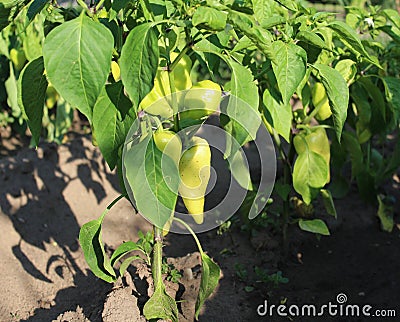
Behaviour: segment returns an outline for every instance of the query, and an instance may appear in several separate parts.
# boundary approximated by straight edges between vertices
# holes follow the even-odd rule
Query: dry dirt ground
[[[0,322],[13,321],[146,321],[139,315],[148,294],[149,277],[138,274],[139,268],[132,267],[123,279],[112,285],[99,280],[88,269],[77,239],[81,225],[99,216],[104,209],[118,194],[117,178],[107,168],[99,152],[85,136],[79,136],[64,145],[43,144],[36,150],[20,146],[16,152],[2,140],[0,164],[0,263],[2,294],[0,298]],[[400,321],[400,234],[397,228],[390,234],[380,231],[374,208],[361,201],[353,191],[344,200],[337,200],[338,220],[331,223],[332,236],[318,240],[314,235],[300,232],[294,226],[291,232],[292,241],[288,258],[281,260],[279,239],[269,230],[260,230],[258,235],[249,236],[236,225],[220,237],[215,230],[200,235],[203,247],[221,266],[222,276],[218,289],[202,310],[199,321],[291,321],[287,318],[259,317],[256,308],[266,300],[271,304],[296,304],[313,303],[320,305],[335,301],[338,293],[345,293],[350,304],[368,304],[377,309],[396,309],[396,319],[382,318],[376,321]],[[200,277],[199,259],[195,244],[189,236],[169,234],[164,252],[177,269],[184,272],[179,284],[168,284],[168,291],[180,300],[180,321],[193,321],[193,310]],[[137,230],[147,231],[151,227],[144,219],[135,214],[130,204],[124,199],[116,205],[106,217],[103,236],[108,249],[114,249],[123,241],[137,238]],[[290,281],[275,288],[269,283],[260,283],[254,272],[255,266],[274,272],[280,270]],[[325,316],[320,321],[370,321],[364,318],[332,318]],[[238,264],[247,271],[247,276],[239,278]],[[313,321],[317,318],[292,318],[293,321]],[[394,189],[397,210],[399,193]]]

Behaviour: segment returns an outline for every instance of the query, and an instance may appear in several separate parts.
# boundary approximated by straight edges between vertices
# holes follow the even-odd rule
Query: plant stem
[[[153,260],[152,261],[152,272],[154,283],[155,290],[161,283],[162,285],[162,249],[163,245],[162,230],[155,226],[153,227],[154,235]]]
[[[190,226],[184,221],[179,218],[174,217],[173,221],[174,220],[180,223],[190,232],[194,239],[196,243],[200,253],[203,254],[204,252],[201,245],[199,240],[198,238]]]
[[[95,12],[98,12],[101,8],[105,0],[100,0],[96,6],[95,8]]]
[[[90,17],[93,17],[93,14],[84,1],[85,0],[77,0],[77,2],[87,13]]]
[[[180,60],[186,53],[189,49],[190,48],[187,44],[182,50],[171,64],[170,63],[169,69],[170,71],[174,71],[173,70],[179,62]]]

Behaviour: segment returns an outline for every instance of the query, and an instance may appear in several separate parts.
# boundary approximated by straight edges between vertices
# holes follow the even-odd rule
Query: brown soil
[[[0,178],[0,266],[3,294],[0,298],[0,321],[116,321],[145,321],[140,315],[140,310],[151,292],[151,277],[136,265],[131,267],[122,279],[113,285],[101,281],[89,271],[78,243],[79,228],[84,223],[98,217],[104,209],[118,194],[117,178],[106,166],[99,152],[86,137],[78,137],[64,145],[43,144],[37,150],[20,147],[17,141],[1,141]],[[267,299],[269,304],[277,304],[285,299],[289,305],[306,303],[325,304],[336,301],[338,293],[345,293],[350,304],[368,304],[378,309],[396,309],[399,317],[400,279],[400,235],[397,228],[391,234],[380,231],[375,208],[367,205],[357,197],[355,190],[344,199],[336,201],[339,217],[337,221],[330,221],[332,236],[319,239],[292,226],[290,253],[287,259],[282,259],[280,239],[271,228],[258,229],[258,233],[251,236],[236,224],[220,237],[215,230],[200,234],[203,247],[221,266],[222,276],[218,289],[202,310],[199,321],[288,321],[286,319],[259,317],[256,310]],[[199,254],[191,237],[169,233],[164,251],[170,263],[183,273],[179,284],[167,283],[167,291],[179,301],[180,321],[193,321],[194,307],[200,280]],[[106,217],[103,237],[108,249],[114,249],[123,241],[137,239],[137,230],[148,231],[151,227],[144,219],[135,214],[129,202],[123,200],[116,205]],[[290,282],[275,287],[270,283],[261,283],[254,273],[255,265],[272,273],[280,271]],[[238,278],[238,263],[248,276]],[[392,188],[391,193],[399,200],[397,190]],[[365,320],[344,318],[343,321],[361,321]],[[329,321],[328,316],[320,321]],[[342,321],[337,317],[331,321]],[[298,317],[294,321],[304,321]],[[382,321],[392,321],[387,317]]]

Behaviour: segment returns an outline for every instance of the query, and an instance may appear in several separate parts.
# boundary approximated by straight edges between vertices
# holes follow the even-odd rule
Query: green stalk
[[[196,243],[200,253],[203,254],[204,252],[201,245],[199,240],[198,238],[190,226],[184,221],[179,218],[174,217],[173,220],[174,220],[182,224],[190,233],[193,237]]]
[[[173,70],[179,62],[180,60],[186,53],[189,49],[190,48],[187,44],[183,49],[178,55],[174,61],[170,64],[169,69],[172,73]]]
[[[315,116],[321,108],[324,105],[322,104],[317,105],[319,106],[315,106],[315,107],[307,117],[303,120],[303,124],[307,124],[310,123],[310,122]]]
[[[90,17],[93,17],[93,14],[84,1],[85,0],[77,0],[77,2],[87,13]]]
[[[155,290],[161,283],[162,285],[162,249],[163,245],[162,230],[159,228],[153,225],[154,237],[153,257],[152,264],[152,274],[154,282],[154,286]]]
[[[96,6],[95,9],[96,14],[101,8],[105,0],[100,0]]]

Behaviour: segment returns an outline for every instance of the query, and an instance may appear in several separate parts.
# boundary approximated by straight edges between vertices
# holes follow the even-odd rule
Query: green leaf
[[[254,15],[254,16],[258,22],[262,27],[267,29],[266,25],[267,25],[269,18],[270,20],[275,12],[277,4],[275,1],[265,0],[252,0]],[[274,18],[282,18],[279,16],[274,16]]]
[[[5,8],[11,8],[16,6],[20,4],[23,4],[21,3],[25,1],[23,0],[1,0],[0,3],[1,6]]]
[[[208,255],[201,251],[202,265],[202,273],[201,277],[200,288],[195,308],[195,313],[196,319],[198,319],[201,307],[202,307],[205,301],[214,291],[217,287],[220,275],[220,268]]]
[[[44,68],[43,57],[38,58],[29,62],[21,72],[18,82],[18,102],[20,107],[28,122],[29,127],[32,133],[32,137],[36,146],[38,145],[42,127],[43,109],[46,96],[46,91],[48,84],[46,77],[44,74]]]
[[[381,181],[381,182],[389,177],[391,177],[397,170],[400,166],[400,140],[397,140],[394,150],[391,154],[390,158],[387,161],[386,168],[382,169],[382,173],[379,174],[377,179]]]
[[[393,9],[386,9],[382,11],[388,19],[398,28],[400,29],[400,16],[399,12]]]
[[[227,18],[227,14],[224,12],[216,9],[203,6],[199,6],[196,10],[192,17],[192,22],[193,26],[198,27],[209,30],[217,31],[224,30],[226,25]]]
[[[343,144],[350,156],[352,169],[352,178],[356,177],[363,171],[365,167],[363,161],[363,155],[360,144],[357,139],[354,135],[348,132],[344,132],[343,135]]]
[[[44,43],[43,50],[44,63],[48,78],[52,84],[60,94],[64,98],[73,106],[78,108],[90,121],[92,116],[92,109],[106,81],[109,74],[114,41],[112,34],[106,27],[99,23],[98,24],[82,13],[79,17],[62,24],[51,31],[47,36]]]
[[[392,231],[394,227],[393,212],[393,207],[386,205],[382,197],[383,196],[378,195],[377,197],[379,205],[377,215],[380,220],[382,230],[389,232],[393,232]]]
[[[372,111],[372,116],[379,114],[382,118],[384,121],[386,118],[386,111],[385,107],[386,107],[384,96],[382,92],[377,85],[373,83],[370,77],[360,77],[357,81],[357,83],[363,86],[367,94],[366,100],[370,99],[370,103],[372,108],[371,113]],[[375,112],[379,112],[380,113],[375,113]]]
[[[357,63],[352,60],[348,59],[344,59],[339,61],[338,62],[335,66],[335,68],[343,77],[348,84],[352,82],[357,73],[357,68],[356,64]]]
[[[387,101],[391,104],[393,111],[394,111],[396,120],[400,120],[400,90],[399,92],[400,84],[400,79],[393,77],[383,77],[382,80],[385,86],[385,92]]]
[[[272,66],[284,104],[287,104],[299,85],[302,81],[306,72],[306,67],[307,55],[304,49],[292,43],[287,44],[282,41],[275,41],[272,45],[275,54],[275,58],[272,61]]]
[[[305,231],[314,233],[328,236],[330,233],[328,228],[324,222],[325,221],[319,220],[321,219],[305,220],[301,219],[299,222],[299,227],[303,230]]]
[[[286,8],[292,11],[297,11],[297,3],[295,1],[291,0],[274,0]]]
[[[321,189],[320,192],[323,199],[324,206],[328,214],[333,216],[333,217],[337,218],[337,214],[333,200],[332,195],[330,191],[326,189]]]
[[[375,59],[371,57],[365,49],[359,37],[355,31],[351,27],[345,23],[341,21],[336,20],[336,21],[329,23],[328,27],[335,31],[340,41],[351,50],[354,54],[363,56],[371,63],[375,65],[380,68],[382,67],[379,64]]]
[[[322,49],[326,49],[328,48],[324,41],[315,33],[308,31],[299,31],[296,36],[296,39],[307,43]]]
[[[298,193],[302,195],[303,199],[306,204],[309,204],[316,195],[316,191],[314,190],[321,188],[327,183],[329,170],[328,166],[324,158],[319,154],[307,149],[306,151],[298,155],[297,159],[296,159],[293,171],[293,184],[294,188]]]
[[[225,153],[225,159],[236,152],[232,148],[232,140],[234,139],[238,142],[240,146],[250,141],[255,139],[257,131],[261,123],[261,119],[258,112],[259,99],[257,86],[254,82],[253,77],[250,70],[238,63],[230,59],[228,62],[231,69],[230,95],[228,101],[224,100],[221,105],[221,112],[229,117],[229,121],[224,124],[224,129],[232,136],[227,138],[227,145]]]
[[[79,235],[79,241],[83,251],[85,259],[89,267],[96,276],[108,282],[114,282],[117,277],[111,265],[110,259],[108,257],[105,252],[102,240],[102,224],[105,216],[113,206],[117,202],[125,196],[121,195],[110,204],[98,219],[88,222],[81,227]]]
[[[140,101],[148,94],[153,87],[154,81],[158,66],[159,52],[158,41],[157,36],[153,28],[151,23],[143,23],[131,30],[122,48],[120,61],[121,75],[121,79],[132,102],[135,108],[139,105]]]
[[[142,250],[137,244],[132,241],[127,241],[129,242],[125,242],[118,246],[117,248],[112,255],[110,259],[111,266],[114,266],[117,261],[125,255],[130,252],[135,251],[142,251]]]
[[[9,8],[4,7],[4,6],[1,2],[0,4],[0,31],[1,31],[9,25],[11,21],[10,17],[11,13],[11,9]]]
[[[118,159],[118,149],[123,144],[131,126],[135,120],[136,116],[133,110],[129,110],[132,104],[123,92],[123,87],[121,82],[106,85],[98,98],[93,110],[93,130],[96,140],[103,155],[111,170],[116,166]]]
[[[122,276],[123,276],[125,272],[131,263],[135,260],[142,260],[142,258],[140,256],[136,255],[129,257],[124,260],[120,266],[119,271],[119,275]]]
[[[56,140],[60,145],[62,141],[64,134],[65,134],[70,130],[72,123],[72,122],[74,115],[74,110],[69,103],[67,103],[64,99],[60,98],[57,102],[56,118],[55,123],[55,134]]]
[[[9,107],[11,107],[12,112],[12,116],[17,117],[21,116],[21,111],[18,102],[18,85],[14,70],[13,64],[10,59],[9,64],[9,69],[10,73],[8,79],[4,82],[4,86],[6,90],[7,94],[7,103]]]
[[[128,148],[124,155],[123,161],[126,172],[126,177],[135,199],[138,211],[153,224],[162,229],[171,216],[175,208],[179,183],[179,175],[178,170],[173,160],[165,155],[163,158],[163,153],[157,149],[152,136],[149,135],[140,142]]]
[[[358,82],[355,82],[351,87],[351,96],[352,100],[356,106],[358,119],[365,124],[369,124],[371,119],[371,106],[369,102],[369,99],[367,90]]]
[[[334,69],[329,66],[321,64],[315,64],[315,68],[319,71],[320,78],[325,88],[330,104],[332,110],[335,132],[339,142],[340,142],[341,135],[344,124],[347,117],[347,111],[349,100],[349,92],[346,81],[343,77],[338,71]]]
[[[30,22],[35,18],[37,14],[39,14],[41,10],[45,7],[46,4],[50,2],[50,0],[34,0],[29,6],[26,16],[28,20],[28,22]]]
[[[267,58],[271,60],[274,59],[274,51],[271,46],[273,38],[269,32],[258,25],[250,17],[243,13],[235,11],[230,11],[228,14],[228,21],[239,31],[249,38]]]
[[[21,36],[23,44],[23,49],[25,54],[28,61],[30,61],[42,56],[42,49],[44,37],[43,22],[42,20],[36,20],[26,28],[24,33]],[[42,17],[39,18],[42,19]]]
[[[238,150],[232,157],[232,155],[228,158],[229,166],[231,172],[236,181],[238,182],[240,186],[247,190],[253,190],[249,169],[249,166],[246,161],[245,163],[246,157],[244,154],[243,150]]]
[[[175,300],[166,293],[164,284],[157,284],[153,295],[151,297],[145,304],[143,309],[143,313],[147,320],[155,319],[160,320],[158,319],[166,320],[174,322],[178,322],[178,317],[179,315],[177,306]]]
[[[282,102],[278,102],[275,98],[271,93],[269,89],[264,90],[263,98],[264,108],[266,109],[267,115],[267,119],[271,125],[277,132],[280,136],[281,135],[288,143],[290,139],[290,134],[292,123],[292,108],[290,103],[285,104]]]

